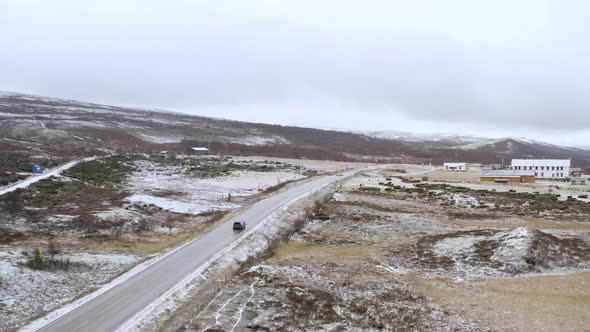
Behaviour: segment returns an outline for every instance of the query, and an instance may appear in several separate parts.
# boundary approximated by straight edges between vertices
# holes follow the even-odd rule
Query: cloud
[[[59,0],[48,2],[39,0],[3,2],[0,7],[0,41],[6,51],[0,54],[4,74],[0,76],[0,89],[28,92],[109,103],[179,109],[196,114],[214,115],[253,121],[366,129],[471,131],[506,136],[530,136],[564,142],[567,135],[583,141],[590,126],[590,73],[587,13],[589,5],[581,0],[558,4],[550,1],[420,1],[270,1],[121,1],[108,0],[91,3]]]

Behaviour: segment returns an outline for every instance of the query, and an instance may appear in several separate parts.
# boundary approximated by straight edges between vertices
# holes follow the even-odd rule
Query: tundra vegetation
[[[243,160],[235,161],[231,158],[204,157],[194,158],[176,158],[135,154],[107,156],[92,161],[82,162],[59,175],[42,180],[27,187],[0,196],[0,317],[0,330],[15,328],[36,316],[93,289],[138,262],[171,246],[175,246],[216,226],[231,211],[255,202],[271,192],[278,190],[291,181],[315,174],[313,170],[278,160]],[[187,195],[196,190],[208,193],[198,203],[201,209],[197,213],[181,212],[149,202],[130,201],[129,197],[137,194],[166,200],[178,204],[193,199]],[[170,188],[164,189],[153,186],[171,179]],[[217,182],[223,195],[209,194]],[[180,184],[188,184],[187,192],[177,190]],[[26,280],[27,288],[19,285],[18,279]],[[30,294],[30,289],[44,289],[36,294]],[[149,180],[138,185],[140,178]]]
[[[270,247],[268,254],[250,261],[236,274],[185,305],[181,311],[160,326],[164,331],[239,330],[454,330],[469,331],[562,329],[563,321],[555,312],[567,318],[568,329],[583,331],[590,325],[590,292],[585,286],[590,280],[590,204],[573,198],[564,200],[553,194],[525,193],[514,191],[476,190],[450,183],[428,183],[426,179],[397,178],[388,174],[380,178],[361,175],[344,183],[331,199],[314,205],[305,221],[288,239]],[[518,292],[519,301],[514,301],[513,293]],[[208,305],[193,306],[198,300]]]

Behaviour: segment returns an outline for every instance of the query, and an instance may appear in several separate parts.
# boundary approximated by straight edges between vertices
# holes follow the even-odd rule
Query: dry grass
[[[353,264],[373,259],[376,260],[380,259],[384,254],[381,249],[373,246],[328,246],[318,245],[297,241],[288,241],[277,249],[271,259],[267,260],[270,264],[291,265],[297,265],[306,263],[311,260],[317,263],[349,264]]]
[[[445,279],[425,279],[414,276],[408,276],[409,282],[416,291],[430,297],[436,302],[460,313],[463,317],[474,319],[485,325],[495,327],[500,330],[533,331],[587,331],[590,324],[590,272],[582,272],[563,275],[550,275],[530,277],[487,279],[475,282],[463,284],[457,284]]]

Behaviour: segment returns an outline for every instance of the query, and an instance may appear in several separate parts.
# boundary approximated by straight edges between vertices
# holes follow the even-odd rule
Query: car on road
[[[240,230],[245,230],[246,226],[246,223],[242,221],[243,222],[234,222],[233,225],[233,230],[237,230],[242,231]]]

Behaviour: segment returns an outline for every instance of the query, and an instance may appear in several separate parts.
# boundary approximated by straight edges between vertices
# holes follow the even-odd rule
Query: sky
[[[527,137],[564,145],[590,147],[590,21],[586,18],[590,8],[589,1],[495,1],[295,0],[129,1],[1,0],[0,8],[0,90],[28,93],[102,103],[167,109],[201,115],[255,122],[367,131],[388,130],[428,133],[436,132],[495,137]]]

